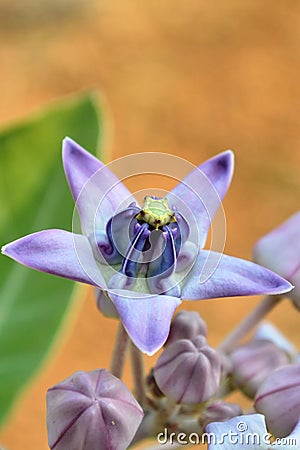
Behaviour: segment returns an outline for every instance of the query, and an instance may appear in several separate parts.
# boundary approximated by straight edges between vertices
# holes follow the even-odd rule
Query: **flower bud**
[[[234,417],[238,416],[242,414],[242,409],[238,404],[222,401],[216,401],[208,406],[201,415],[200,422],[204,429],[209,423],[214,422],[224,422]]]
[[[254,405],[257,412],[265,415],[268,428],[276,437],[280,438],[289,435],[299,421],[300,415],[300,363],[282,367],[272,372],[263,383],[257,392]]]
[[[47,422],[49,447],[54,450],[125,450],[132,440],[143,417],[143,411],[123,382],[105,370],[100,369],[89,372],[79,371],[60,383],[49,389],[47,393]]]
[[[235,349],[231,354],[231,359],[233,366],[233,381],[245,394],[251,398],[253,398],[262,383],[271,372],[277,368],[290,363],[289,357],[285,351],[279,348],[272,341],[257,339],[255,339]]]
[[[96,301],[96,303],[97,307],[102,314],[106,317],[113,318],[119,318],[119,315],[112,301],[106,295],[103,291],[99,289],[95,289]]]
[[[256,243],[253,254],[254,254],[254,261],[272,270],[288,280],[296,287],[285,295],[292,299],[295,305],[300,309],[300,211],[291,217],[279,226],[263,237]]]
[[[196,311],[188,311],[182,310],[176,315],[171,324],[169,336],[165,345],[168,345],[179,339],[192,339],[200,335],[206,337],[207,333],[207,327],[205,322]]]
[[[154,375],[158,386],[165,395],[169,396],[178,403],[194,404],[204,402],[216,394],[220,381],[221,365],[219,356],[216,351],[207,344],[206,338],[200,336],[191,340],[185,339],[180,339],[165,347],[164,351],[158,359],[154,371]]]
[[[289,356],[290,362],[297,362],[298,355],[298,351],[292,342],[288,340],[286,336],[280,332],[280,330],[276,328],[273,324],[267,321],[263,321],[257,328],[253,339],[262,339],[270,341],[274,343],[277,347],[281,349]]]

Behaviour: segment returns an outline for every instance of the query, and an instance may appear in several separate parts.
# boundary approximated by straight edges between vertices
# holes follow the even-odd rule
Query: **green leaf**
[[[94,154],[99,140],[103,141],[103,121],[97,110],[96,101],[93,95],[84,95],[57,103],[42,114],[27,122],[3,131],[0,136],[0,226],[1,246],[24,235],[47,228],[61,228],[70,230],[74,205],[63,171],[61,157],[61,147],[63,138],[68,135]],[[64,279],[44,274],[25,268],[6,257],[1,255],[0,263],[0,425],[4,420],[21,390],[40,366],[48,352],[70,305],[73,295],[74,283]]]

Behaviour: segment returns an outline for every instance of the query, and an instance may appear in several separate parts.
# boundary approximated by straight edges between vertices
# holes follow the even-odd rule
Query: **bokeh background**
[[[300,153],[299,92],[300,4],[292,0],[277,2],[270,0],[233,0],[209,2],[205,0],[100,0],[23,0],[19,2],[0,0],[0,123],[2,127],[33,112],[64,95],[91,89],[99,89],[104,95],[110,118],[110,138],[108,143],[110,159],[141,151],[162,151],[183,157],[197,165],[207,158],[230,147],[236,153],[236,171],[233,183],[224,203],[228,227],[226,253],[250,259],[253,245],[258,238],[300,208]],[[10,450],[44,450],[48,449],[45,422],[45,393],[47,388],[79,369],[90,370],[99,367],[108,367],[116,326],[113,320],[105,319],[96,313],[92,290],[83,290],[77,309],[69,320],[70,325],[49,361],[24,393],[0,438],[1,443]],[[185,308],[198,310],[208,322],[210,343],[215,344],[258,302],[258,298],[213,300],[184,304]],[[299,346],[300,315],[286,301],[271,316],[277,326]],[[130,371],[127,366],[125,381],[131,383]]]

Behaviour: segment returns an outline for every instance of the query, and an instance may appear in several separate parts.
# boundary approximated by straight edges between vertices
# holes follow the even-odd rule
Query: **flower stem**
[[[145,405],[146,396],[144,378],[145,380],[144,371],[144,365],[143,356],[140,350],[131,342],[131,357],[132,373],[133,375],[136,399],[142,407]]]
[[[126,331],[123,326],[122,322],[120,321],[116,339],[115,345],[111,362],[110,370],[113,375],[119,378],[123,377],[122,376],[125,359],[128,341],[130,341]]]
[[[254,327],[284,298],[279,295],[275,296],[266,296],[258,306],[239,324],[237,326],[222,342],[217,349],[225,353],[230,353],[243,337],[245,337],[252,329]]]

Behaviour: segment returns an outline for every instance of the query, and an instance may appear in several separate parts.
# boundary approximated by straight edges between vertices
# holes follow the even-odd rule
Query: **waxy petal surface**
[[[107,222],[113,215],[127,198],[128,202],[124,204],[124,208],[135,199],[120,180],[105,165],[75,142],[69,138],[66,138],[63,143],[63,164],[67,179],[80,216],[82,229],[85,234],[89,235],[95,232],[95,225],[100,229],[104,229]]]
[[[290,283],[278,275],[267,269],[254,263],[241,259],[213,252],[202,250],[198,255],[197,259],[188,277],[182,290],[182,298],[189,300],[206,299],[220,297],[242,296],[266,294],[281,294],[289,291],[293,288]]]
[[[56,275],[73,280],[105,288],[106,284],[99,270],[94,258],[88,239],[82,235],[76,235],[67,231],[66,230],[47,230],[31,234],[12,242],[2,248],[2,253],[10,257],[20,263],[28,267],[44,272]]]
[[[200,248],[205,244],[207,234],[212,220],[217,210],[221,206],[221,201],[225,195],[231,182],[234,166],[234,157],[232,151],[226,151],[208,160],[188,174],[167,196],[170,206],[177,205],[179,210],[186,218],[188,222],[191,215],[193,215],[198,227],[200,238]],[[188,208],[183,209],[185,203]]]
[[[175,297],[164,295],[156,295],[146,294],[134,291],[120,290],[114,290],[109,290],[109,294],[112,299],[127,332],[134,343],[141,351],[150,355],[154,354],[164,343],[168,337],[171,321],[174,311],[182,301]]]

